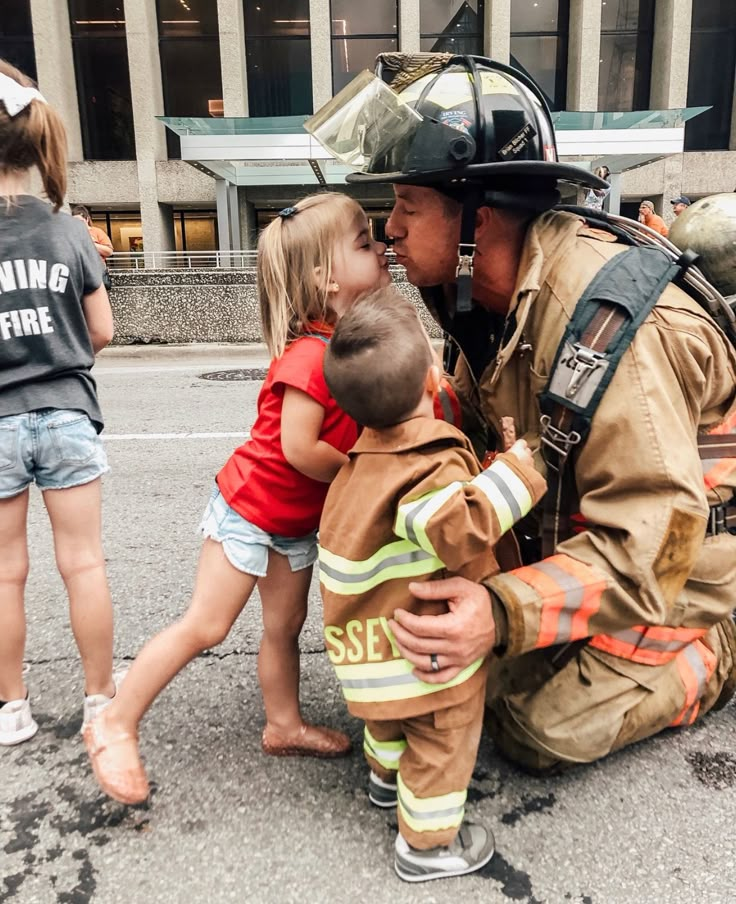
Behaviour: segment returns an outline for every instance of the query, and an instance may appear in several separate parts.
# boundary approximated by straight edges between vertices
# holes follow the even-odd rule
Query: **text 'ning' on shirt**
[[[31,259],[27,260],[18,259],[11,261],[0,261],[0,295],[6,295],[13,292],[38,290],[60,294],[65,292],[70,274],[69,268],[63,263],[53,263],[49,266],[46,260]],[[54,332],[53,325],[48,306],[42,306],[0,311],[0,339],[5,340],[13,338]]]

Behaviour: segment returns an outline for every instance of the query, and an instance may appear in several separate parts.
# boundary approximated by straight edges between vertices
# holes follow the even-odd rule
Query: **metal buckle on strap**
[[[708,523],[706,530],[706,535],[713,536],[728,532],[727,519],[726,521],[727,509],[726,504],[719,504],[710,507],[710,511]]]
[[[473,273],[473,266],[476,244],[459,243],[458,248],[458,263],[455,276],[458,278],[463,276],[468,277],[472,277]]]
[[[560,471],[573,447],[581,442],[581,435],[576,431],[566,433],[552,425],[550,416],[542,415],[540,421],[542,430],[541,431],[540,440],[547,450],[555,453],[557,457],[556,465],[547,454],[545,460],[548,466],[556,471]]]
[[[609,365],[609,361],[604,353],[598,352],[580,343],[565,342],[564,350],[552,375],[549,391],[560,398],[572,399],[577,395],[576,404],[583,408],[587,406],[600,383]]]
[[[579,387],[601,363],[605,356],[579,344],[574,345],[575,352],[574,359],[569,363],[574,365],[574,369],[566,393],[567,398],[572,398],[576,393]]]

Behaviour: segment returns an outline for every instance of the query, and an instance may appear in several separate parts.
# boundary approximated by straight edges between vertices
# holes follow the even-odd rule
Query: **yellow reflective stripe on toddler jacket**
[[[321,546],[319,552],[320,580],[324,587],[335,593],[345,595],[363,593],[376,587],[386,581],[401,578],[410,578],[430,574],[443,567],[443,563],[431,552],[426,551],[410,541],[400,540],[385,545],[368,558],[361,561],[354,561],[335,554]]]
[[[441,545],[445,554],[452,538],[442,534],[444,524],[452,524],[455,530],[457,517],[453,517],[452,506],[461,508],[465,516],[471,519],[466,526],[467,530],[488,536],[488,543],[496,541],[530,511],[535,500],[528,486],[507,462],[513,461],[513,455],[495,460],[491,466],[466,483],[458,482],[400,504],[394,528],[397,534],[412,541],[436,556],[435,543]],[[531,472],[530,484],[540,494],[545,490],[541,477]],[[474,498],[478,491],[491,507]],[[488,514],[495,517],[496,525],[486,521]]]
[[[364,430],[330,488],[320,524],[320,575],[328,655],[337,671],[350,712],[364,719],[405,719],[464,702],[481,688],[485,679],[485,669],[480,659],[445,684],[431,684],[415,678],[412,665],[403,659],[388,624],[398,608],[420,615],[438,615],[447,612],[447,602],[416,600],[409,591],[410,582],[445,577],[448,570],[476,582],[499,571],[494,549],[502,536],[501,523],[489,494],[496,493],[503,497],[504,519],[525,509],[545,490],[541,475],[509,454],[501,455],[493,472],[505,489],[489,488],[467,439],[454,426],[427,418],[417,418],[382,431]],[[508,562],[513,541],[510,537],[509,550],[503,550]]]

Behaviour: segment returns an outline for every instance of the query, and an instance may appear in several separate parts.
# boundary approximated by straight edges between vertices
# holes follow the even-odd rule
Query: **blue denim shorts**
[[[240,572],[263,578],[267,573],[269,548],[287,557],[292,572],[296,572],[312,565],[317,559],[317,530],[305,536],[294,538],[270,534],[245,519],[228,505],[216,484],[204,513],[199,529],[204,536],[220,543],[229,562]]]
[[[91,482],[109,470],[106,453],[94,426],[83,411],[48,408],[21,414],[0,417],[0,498],[9,498],[21,493],[34,481],[41,490],[70,488]]]

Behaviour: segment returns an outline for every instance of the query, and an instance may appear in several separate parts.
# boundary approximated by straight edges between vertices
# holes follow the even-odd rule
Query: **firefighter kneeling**
[[[612,369],[604,358],[608,327],[628,315],[625,296],[611,290],[608,310],[591,334],[570,348],[571,370],[559,393],[584,407],[606,368],[613,377],[599,400],[586,437],[543,414],[538,401],[580,297],[608,260],[632,252],[610,232],[574,213],[556,211],[559,180],[603,189],[595,176],[558,162],[549,112],[539,89],[522,73],[480,57],[383,55],[378,70],[399,98],[389,118],[385,102],[371,104],[369,85],[363,103],[334,105],[311,128],[339,156],[362,169],[349,182],[393,182],[397,201],[387,227],[399,262],[462,354],[454,368],[453,384],[468,436],[487,428],[489,445],[499,445],[501,416],[512,415],[554,488],[544,512],[523,522],[525,561],[479,584],[461,578],[413,585],[410,590],[423,600],[450,600],[451,612],[438,618],[401,613],[390,625],[401,652],[426,684],[448,682],[479,658],[490,656],[486,720],[499,751],[531,770],[546,771],[593,760],[672,726],[686,726],[729,701],[736,680],[733,608],[736,597],[736,538],[727,530],[736,476],[736,355],[725,334],[695,299],[670,282],[641,324],[632,323],[632,340]]]

